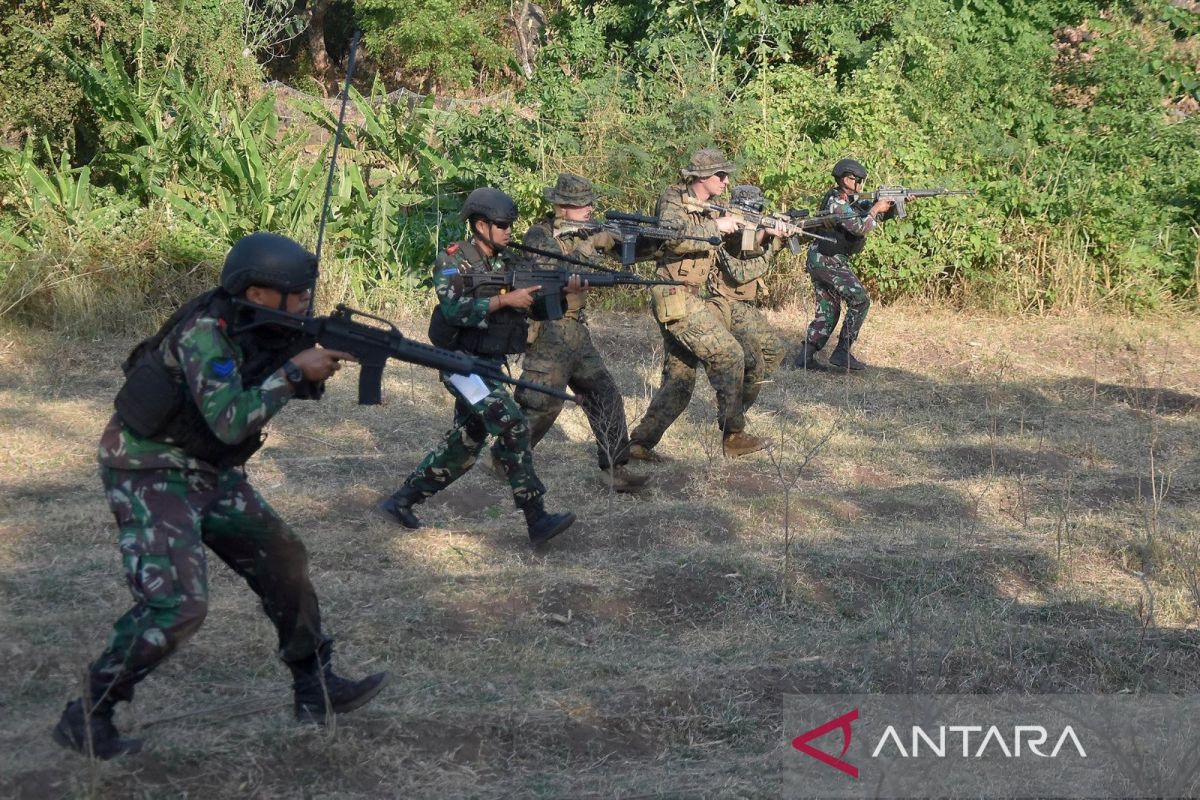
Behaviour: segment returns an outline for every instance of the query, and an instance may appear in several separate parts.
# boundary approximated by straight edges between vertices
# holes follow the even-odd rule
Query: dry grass
[[[326,402],[287,409],[251,469],[257,485],[309,543],[314,578],[344,673],[391,669],[394,681],[374,703],[326,731],[298,727],[289,717],[286,671],[273,659],[273,634],[248,591],[220,563],[213,563],[212,612],[200,634],[139,689],[137,704],[118,713],[122,727],[152,740],[145,753],[114,763],[90,764],[55,747],[48,730],[127,602],[111,520],[94,475],[93,454],[126,346],[15,332],[0,333],[0,420],[8,445],[0,456],[0,662],[5,663],[0,740],[0,795],[34,797],[760,797],[778,789],[767,755],[790,737],[779,727],[784,693],[887,691],[959,692],[1196,691],[1200,684],[1196,624],[1200,561],[1194,538],[1200,511],[1200,332],[1193,319],[1007,319],[895,306],[872,313],[859,351],[875,367],[862,376],[780,374],[751,415],[752,428],[788,443],[777,464],[760,455],[729,464],[714,454],[712,392],[705,384],[660,448],[675,461],[654,470],[658,488],[647,498],[609,498],[595,483],[594,447],[581,411],[570,410],[536,453],[552,509],[573,507],[581,522],[543,551],[531,552],[505,486],[478,469],[423,508],[429,528],[410,534],[371,516],[373,502],[396,486],[447,425],[451,405],[431,374],[401,365],[389,370],[385,408],[357,408],[352,380],[338,380]],[[657,379],[658,335],[647,315],[601,315],[593,328],[637,420]],[[794,341],[808,309],[774,312],[773,323]],[[794,480],[788,514],[791,554],[784,570],[784,482]]]

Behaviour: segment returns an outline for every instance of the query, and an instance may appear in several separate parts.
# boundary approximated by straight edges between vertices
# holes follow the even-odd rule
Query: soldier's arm
[[[549,230],[542,224],[538,224],[531,227],[522,238],[522,244],[550,252],[562,254],[564,249]],[[539,268],[546,269],[562,270],[567,266],[564,262],[548,257],[532,254],[528,254],[536,263]]]
[[[714,221],[707,219],[695,221],[690,213],[685,209],[677,192],[669,191],[660,198],[657,211],[661,226],[679,230],[683,235],[708,238],[722,235]],[[690,240],[673,240],[665,243],[665,249],[670,252],[680,254],[696,252],[705,248],[703,243]]]
[[[240,370],[240,359],[236,348],[226,336],[215,319],[202,317],[181,334],[175,352],[191,395],[211,430],[223,442],[235,445],[260,430],[267,421],[285,405],[293,394],[282,368],[267,377],[260,386],[244,386]]]
[[[827,206],[827,213],[843,215],[853,215],[837,224],[851,234],[858,236],[864,236],[875,228],[879,222],[874,215],[862,215],[848,202],[843,200],[839,197],[834,197]]]
[[[459,327],[483,327],[489,310],[490,298],[465,295],[460,270],[461,260],[443,253],[439,255],[435,266],[433,278],[434,287],[442,314],[450,324]]]
[[[774,250],[770,249],[752,255],[744,254],[743,257],[734,256],[726,252],[724,257],[720,259],[721,268],[735,284],[742,285],[765,275],[769,269],[771,256]]]

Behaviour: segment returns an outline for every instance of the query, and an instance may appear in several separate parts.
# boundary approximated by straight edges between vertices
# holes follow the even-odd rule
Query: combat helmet
[[[239,296],[250,286],[260,286],[275,289],[286,294],[304,291],[312,286],[317,270],[318,258],[294,240],[276,233],[257,232],[243,237],[236,242],[227,254],[220,277],[220,286],[231,295]]]
[[[754,185],[737,185],[731,190],[730,201],[732,205],[755,212],[761,212],[765,204],[765,198],[761,189]]]
[[[510,196],[498,189],[490,187],[482,187],[474,190],[469,194],[460,213],[462,220],[468,220],[475,216],[482,217],[493,223],[514,223],[518,217],[518,208],[515,202]]]
[[[849,158],[845,158],[838,161],[834,166],[832,170],[832,175],[835,180],[839,180],[846,175],[852,175],[864,181],[867,176],[867,170],[859,161]]]

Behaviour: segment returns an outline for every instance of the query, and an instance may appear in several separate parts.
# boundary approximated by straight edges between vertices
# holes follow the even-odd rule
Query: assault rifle
[[[974,190],[951,190],[941,187],[926,189],[916,189],[900,186],[880,186],[873,194],[866,197],[860,197],[856,202],[856,206],[865,211],[880,199],[893,201],[892,218],[903,219],[906,215],[906,203],[909,198],[920,198],[959,195],[974,195]]]
[[[755,233],[762,229],[778,229],[784,232],[792,254],[798,254],[804,251],[800,239],[804,237],[832,241],[829,237],[814,233],[814,229],[828,228],[853,216],[845,214],[828,214],[810,215],[806,209],[791,211],[784,214],[771,214],[751,210],[735,205],[728,206],[711,202],[701,202],[685,196],[683,200],[685,208],[691,211],[710,212],[733,217],[742,223],[742,237],[740,245],[742,250],[755,250]]]
[[[536,320],[550,321],[562,319],[564,315],[562,296],[571,276],[578,275],[590,288],[623,285],[647,286],[666,285],[683,285],[683,282],[655,278],[647,279],[632,272],[609,270],[579,259],[539,248],[510,242],[506,248],[534,254],[597,271],[573,272],[551,269],[540,269],[522,264],[510,271],[494,273],[463,273],[459,275],[465,290],[472,291],[482,287],[497,287],[501,293],[537,286],[542,286],[530,312],[530,317]]]
[[[661,243],[666,241],[681,240],[701,241],[713,245],[720,245],[721,238],[716,236],[709,237],[685,235],[678,229],[662,225],[658,217],[626,212],[607,211],[603,222],[595,220],[566,225],[569,229],[587,232],[608,232],[618,240],[621,246],[619,258],[621,264],[627,266],[638,260],[639,255],[648,256],[654,253],[638,246],[647,241]]]
[[[359,362],[358,402],[362,405],[380,404],[382,373],[388,358],[465,376],[473,374],[489,379],[547,394],[566,400],[576,401],[575,397],[567,392],[509,376],[502,368],[501,363],[417,342],[404,336],[393,324],[382,318],[339,304],[330,316],[304,316],[264,307],[235,298],[235,303],[250,312],[252,320],[245,328],[269,325],[298,331],[313,343],[327,348],[351,353]],[[373,320],[377,325],[360,322],[356,318]]]

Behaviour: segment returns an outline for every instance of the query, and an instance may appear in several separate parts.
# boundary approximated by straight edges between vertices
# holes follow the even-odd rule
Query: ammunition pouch
[[[487,316],[487,328],[466,328],[452,325],[445,317],[439,305],[435,307],[431,315],[429,330],[429,340],[435,346],[445,349],[463,351],[474,355],[491,358],[501,358],[506,355],[523,353],[526,347],[528,332],[528,322],[524,313],[507,307]]]
[[[650,288],[654,316],[659,323],[666,324],[682,319],[688,316],[687,292],[685,287],[670,285],[655,285]]]
[[[164,431],[170,421],[179,416],[184,399],[183,379],[179,373],[167,367],[160,349],[154,348],[135,359],[114,401],[115,408],[123,423],[136,434],[144,438],[153,438]]]

